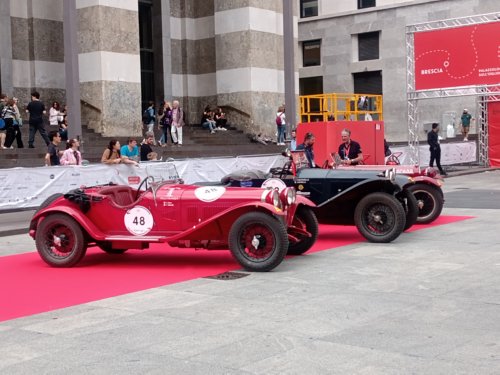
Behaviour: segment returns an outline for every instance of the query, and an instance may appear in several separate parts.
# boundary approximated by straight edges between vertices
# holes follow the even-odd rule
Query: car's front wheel
[[[260,272],[272,270],[281,263],[287,253],[288,245],[288,239],[286,229],[283,224],[271,215],[260,212],[251,212],[243,215],[235,221],[230,230],[229,237],[229,247],[236,260],[247,270]]]
[[[354,215],[355,223],[359,231],[368,241],[378,243],[387,243],[392,241],[398,237],[404,229],[405,225],[405,211],[401,203],[393,196],[386,193],[378,192],[369,194],[360,200],[356,207]]]
[[[289,231],[292,231],[292,235],[297,238],[297,242],[290,242],[288,248],[288,255],[301,255],[310,249],[314,244],[318,235],[318,221],[313,211],[309,207],[301,205],[296,212],[292,224],[292,228],[289,228]],[[299,229],[300,233],[293,232],[294,227],[295,228]],[[309,235],[302,233],[306,231]]]
[[[50,214],[42,220],[38,226],[35,239],[38,253],[45,262],[54,267],[71,267],[75,265],[82,259],[85,254],[87,249],[87,245],[83,231],[80,225],[72,218],[64,214],[55,213],[57,214]]]
[[[437,187],[421,183],[417,183],[408,187],[408,190],[412,192],[416,198],[419,209],[419,212],[417,222],[425,224],[430,223],[437,219],[440,215],[443,208],[444,202],[442,191]]]

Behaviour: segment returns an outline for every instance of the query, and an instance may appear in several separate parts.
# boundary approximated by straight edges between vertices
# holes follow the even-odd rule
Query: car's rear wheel
[[[412,192],[416,198],[419,211],[417,222],[420,223],[431,223],[439,217],[442,211],[444,203],[443,195],[439,188],[434,186],[418,183],[408,187],[408,190]]]
[[[286,255],[288,247],[288,239],[286,229],[282,223],[269,214],[258,212],[251,212],[243,215],[235,221],[230,230],[229,237],[229,247],[236,260],[247,270],[260,272],[265,271],[270,271],[280,264]]]
[[[415,197],[411,192],[405,189],[397,196],[399,201],[401,202],[405,211],[406,217],[405,215],[406,220],[404,230],[406,230],[413,226],[417,222],[419,211],[418,205],[417,201]]]
[[[85,254],[87,249],[87,245],[83,231],[80,225],[72,218],[64,214],[50,214],[42,220],[38,226],[35,239],[38,253],[45,262],[54,267],[71,267],[75,265],[82,259]]]
[[[405,212],[401,203],[393,196],[386,193],[379,192],[373,193],[366,196],[357,204],[354,215],[355,223],[359,231],[368,241],[378,243],[387,243],[392,241],[398,237],[404,229],[405,225]]]
[[[289,242],[288,251],[288,255],[301,255],[310,249],[316,241],[318,234],[318,221],[313,211],[309,207],[301,205],[297,210],[293,219],[292,226],[298,228],[299,230],[308,232],[310,236],[305,235],[302,233],[291,233],[299,240],[296,242]]]

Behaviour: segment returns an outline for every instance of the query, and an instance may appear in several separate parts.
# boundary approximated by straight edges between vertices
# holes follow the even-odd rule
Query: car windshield
[[[146,169],[147,175],[153,177],[155,182],[170,181],[177,181],[180,177],[176,168],[175,164],[172,162],[166,162],[162,163],[158,163],[148,164],[145,169]]]

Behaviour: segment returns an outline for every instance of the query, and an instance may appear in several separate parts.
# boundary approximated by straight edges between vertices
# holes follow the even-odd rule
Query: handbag
[[[0,118],[0,130],[6,129],[5,128],[5,122],[3,118]]]

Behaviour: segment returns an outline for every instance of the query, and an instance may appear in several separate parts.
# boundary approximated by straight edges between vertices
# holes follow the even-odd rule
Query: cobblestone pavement
[[[391,244],[359,243],[339,248],[288,259],[273,272],[257,273],[235,280],[199,279],[157,288],[0,323],[0,373],[10,374],[277,374],[499,374],[500,369],[500,249],[498,238],[500,227],[498,206],[490,199],[490,205],[485,205],[485,193],[497,198],[500,191],[500,171],[452,177],[445,179],[445,196],[449,195],[443,215],[472,215],[473,219],[404,234]],[[26,235],[0,237],[0,256],[34,250],[34,242]]]

